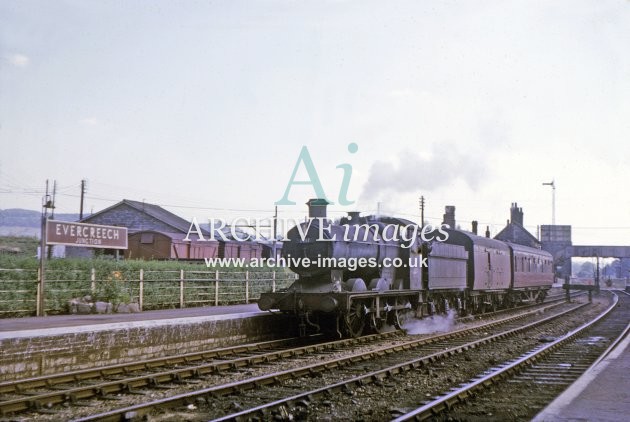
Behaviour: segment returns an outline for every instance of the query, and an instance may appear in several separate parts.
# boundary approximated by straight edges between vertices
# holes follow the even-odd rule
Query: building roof
[[[88,222],[95,217],[106,213],[111,210],[116,208],[123,204],[128,206],[140,212],[152,217],[173,228],[175,232],[188,233],[191,223],[188,221],[157,205],[133,200],[123,199],[122,201],[82,219],[81,222]],[[208,231],[201,228],[204,235],[209,233]]]
[[[156,234],[164,236],[173,240],[180,242],[187,238],[187,233],[177,232],[165,232],[154,230],[142,230],[129,234],[129,236],[141,236],[145,234]],[[200,241],[196,234],[191,234],[188,241],[195,243],[200,242]],[[215,238],[214,242],[208,238],[203,241],[203,243],[218,243],[219,240]]]
[[[509,222],[507,226],[500,231],[494,238],[496,239],[526,246],[540,248],[540,242],[537,238],[527,231],[524,227],[517,223]]]
[[[449,239],[452,239],[457,244],[457,242],[461,242],[464,244],[473,245],[477,245],[496,249],[505,250],[509,250],[506,244],[495,239],[489,238],[482,236],[477,235],[471,232],[460,230],[447,229],[445,230],[449,235]]]

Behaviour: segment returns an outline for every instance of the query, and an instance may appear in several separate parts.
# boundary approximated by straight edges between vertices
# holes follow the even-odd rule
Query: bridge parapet
[[[630,258],[630,246],[609,246],[587,245],[573,245],[565,248],[565,256],[574,257],[603,257],[626,258]]]

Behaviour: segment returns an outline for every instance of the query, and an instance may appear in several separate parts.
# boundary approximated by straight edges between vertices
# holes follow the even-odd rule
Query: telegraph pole
[[[275,208],[275,212],[273,222],[273,246],[272,250],[274,262],[277,260],[277,225],[278,211],[278,207],[276,204]]]
[[[420,226],[423,227],[424,225],[424,214],[425,204],[425,200],[424,196],[421,196],[419,201],[421,216],[421,222]]]
[[[84,197],[86,190],[86,180],[84,179],[82,180],[81,181],[81,186],[80,205],[80,213],[79,220],[82,220],[83,218],[84,201]]]
[[[56,197],[56,180],[53,180],[52,202],[51,213],[51,218],[54,219],[54,213]]]
[[[36,312],[37,316],[45,316],[45,282],[46,246],[47,242],[46,235],[46,229],[48,217],[48,209],[54,209],[54,203],[49,194],[49,181],[46,179],[46,193],[42,201],[41,235],[39,260],[40,258],[39,273],[39,278],[37,304],[37,308]]]
[[[51,214],[51,218],[54,219],[54,215],[56,196],[56,180],[54,180],[53,183],[52,199]],[[47,251],[47,258],[50,259],[52,258],[52,252],[53,247],[52,246],[48,246],[46,247]]]

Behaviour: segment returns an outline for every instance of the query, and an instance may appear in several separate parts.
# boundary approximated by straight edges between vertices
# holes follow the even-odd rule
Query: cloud
[[[414,92],[410,89],[394,89],[389,92],[389,96],[391,97],[398,98],[408,98],[413,96]]]
[[[30,61],[29,57],[26,56],[22,54],[13,54],[8,56],[7,55],[6,59],[10,64],[16,67],[25,67],[29,65]]]
[[[370,168],[368,178],[361,196],[361,200],[369,200],[378,198],[383,195],[390,195],[394,193],[410,193],[422,190],[433,190],[450,185],[459,180],[463,181],[473,189],[477,189],[484,178],[486,165],[485,160],[460,151],[453,145],[449,143],[435,144],[430,154],[424,157],[412,150],[404,150],[399,153],[396,162],[388,161],[376,161]]]
[[[87,126],[97,126],[100,122],[99,120],[93,117],[89,117],[79,120],[80,125],[81,124]]]

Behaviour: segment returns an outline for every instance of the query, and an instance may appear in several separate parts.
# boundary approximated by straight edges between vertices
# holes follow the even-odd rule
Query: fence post
[[[36,315],[39,316],[43,314],[41,308],[41,304],[44,302],[40,299],[41,293],[41,266],[37,271],[37,275],[36,296]]]
[[[142,312],[143,308],[143,297],[144,277],[144,270],[140,268],[139,279],[139,297],[138,302],[139,300],[139,307]]]
[[[95,267],[91,268],[91,294],[94,295],[96,291],[96,282],[95,271]]]
[[[245,279],[245,301],[247,305],[249,302],[249,272],[250,271],[246,270]]]
[[[182,268],[180,271],[180,309],[183,308],[184,308],[184,271]]]
[[[218,306],[219,304],[219,270],[216,270],[215,275],[215,306]]]
[[[272,275],[272,292],[275,292],[276,288],[276,270],[273,270]]]

